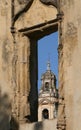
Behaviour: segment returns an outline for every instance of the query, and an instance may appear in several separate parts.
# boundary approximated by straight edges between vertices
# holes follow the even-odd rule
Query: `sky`
[[[38,41],[38,90],[40,88],[41,84],[41,75],[46,71],[47,67],[47,62],[49,59],[50,58],[51,69],[52,71],[56,76],[57,80],[58,80],[58,50],[57,52],[58,44],[58,32],[54,33],[53,33],[43,38]],[[58,81],[57,82],[57,87],[58,85]]]

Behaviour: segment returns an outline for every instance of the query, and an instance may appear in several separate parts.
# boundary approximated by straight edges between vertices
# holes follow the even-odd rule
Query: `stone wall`
[[[31,122],[36,121],[37,121],[37,74],[37,40],[34,36],[33,38],[29,37],[27,33],[24,36],[24,32],[28,30],[28,28],[36,26],[36,27],[41,24],[45,25],[47,29],[50,22],[49,21],[56,19],[57,9],[52,6],[47,6],[37,0],[32,3],[26,8],[24,1],[19,2],[18,0],[17,1],[13,0],[1,0],[0,3],[0,98],[0,113],[2,113],[2,118],[0,118],[0,130],[6,130],[10,128],[10,123],[12,129],[16,129],[18,130],[20,122],[21,123],[25,123],[30,120]],[[40,29],[41,33],[42,33],[44,27]],[[48,33],[48,30],[43,34],[47,36],[46,32]],[[30,32],[33,32],[33,29],[31,28]],[[35,35],[36,36],[37,35],[37,31]],[[50,31],[53,32],[53,31],[54,30]],[[4,121],[4,123],[1,122]],[[19,30],[24,30],[22,31]],[[27,118],[28,115],[28,120]]]
[[[22,123],[26,121],[23,115],[30,114],[30,110],[33,116],[33,113],[34,115],[32,104],[35,103],[37,104],[37,90],[36,86],[37,80],[37,51],[36,53],[37,45],[36,40],[46,35],[47,35],[48,25],[49,25],[49,32],[51,33],[55,31],[51,29],[54,27],[53,19],[55,23],[57,13],[57,9],[52,6],[47,6],[37,0],[33,2],[30,9],[29,10],[25,10],[24,9],[23,14],[20,9],[24,7],[24,5],[19,5],[18,1],[15,2],[15,12],[13,12],[13,4],[11,4],[11,0],[1,0],[0,3],[0,94],[1,98],[0,103],[0,113],[3,113],[1,118],[0,119],[0,130],[6,130],[10,127],[9,123],[11,119],[11,115],[13,115],[13,118],[11,124],[12,124],[14,118],[16,119],[15,121],[16,126],[14,125],[18,130],[18,124],[16,120],[20,120],[21,124]],[[59,99],[59,104],[58,125],[58,129],[74,130],[79,130],[81,125],[80,121],[81,119],[80,113],[81,107],[81,91],[80,93],[81,87],[80,88],[81,77],[80,73],[81,67],[81,35],[80,37],[81,31],[81,1],[71,0],[58,0],[60,1],[59,6],[59,14],[58,16],[62,18],[58,23],[59,29],[59,45],[58,49],[59,53],[59,91],[60,95]],[[43,35],[36,39],[37,34],[38,36],[37,30],[41,35],[43,31]],[[32,95],[34,98],[33,91],[34,89],[34,94],[36,94],[36,96],[35,100],[32,100]],[[20,13],[13,18],[14,15],[20,11]],[[11,26],[12,28],[12,33],[11,35],[10,28]],[[23,126],[25,130],[27,126]],[[32,38],[30,34],[32,33],[33,38]],[[51,130],[53,127],[52,125],[52,128],[49,124]],[[4,123],[2,123],[2,122],[4,118]],[[27,107],[27,111],[23,110],[26,109]],[[32,63],[33,65],[35,67],[32,67]],[[38,27],[41,25],[41,28]],[[52,123],[52,121],[48,122]],[[52,22],[48,22],[51,21],[52,19]],[[34,118],[36,115],[35,113]],[[36,129],[38,126],[37,124]],[[29,126],[32,127],[32,125]],[[32,44],[34,43],[35,45]],[[33,59],[32,61],[30,60]],[[34,81],[33,79],[34,76]],[[30,101],[30,106],[29,104]],[[37,116],[35,119],[36,120]]]
[[[60,73],[59,82],[60,87],[59,89],[60,97],[62,97],[65,99],[63,100],[62,101],[62,105],[60,105],[59,110],[59,115],[60,119],[62,119],[64,118],[66,122],[64,122],[65,128],[67,130],[79,130],[81,126],[80,119],[81,121],[81,116],[80,112],[81,106],[81,92],[80,94],[81,86],[81,78],[80,74],[81,64],[81,50],[80,52],[81,44],[81,35],[80,37],[81,31],[81,11],[80,5],[81,7],[81,1],[71,0],[61,0],[60,3],[60,11],[63,12],[64,15],[62,20],[61,29],[61,33],[60,37],[62,48],[60,52],[61,57],[59,62],[59,75]],[[62,106],[63,105],[64,105],[64,110]],[[64,112],[64,116],[63,118],[63,114]],[[60,125],[60,120],[59,123]]]
[[[11,60],[12,62],[12,57],[13,47],[12,45],[13,43],[10,31],[11,21],[12,20],[8,20],[11,18],[11,12],[10,14],[11,7],[10,9],[11,3],[12,2],[8,1],[7,2],[2,0],[0,2],[0,128],[1,130],[5,130],[9,129],[10,125],[9,122],[11,118],[11,103],[13,100],[13,95],[12,78],[12,64]]]

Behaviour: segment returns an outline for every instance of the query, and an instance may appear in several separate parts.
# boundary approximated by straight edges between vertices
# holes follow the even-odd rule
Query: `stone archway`
[[[49,113],[48,109],[44,109],[42,112],[42,118],[45,119],[49,119]]]

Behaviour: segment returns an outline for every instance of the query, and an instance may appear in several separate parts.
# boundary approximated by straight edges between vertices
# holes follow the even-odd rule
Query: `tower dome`
[[[50,66],[50,62],[49,60],[47,64],[47,68],[46,72],[42,74],[41,79],[42,83],[41,88],[43,91],[49,91],[51,89],[56,89],[56,78],[55,74],[51,71]]]

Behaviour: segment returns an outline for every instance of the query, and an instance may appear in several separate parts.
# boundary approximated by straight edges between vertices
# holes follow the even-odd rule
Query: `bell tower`
[[[58,105],[56,104],[58,104],[57,100],[58,96],[58,90],[56,88],[56,78],[55,74],[51,71],[50,65],[50,61],[48,61],[47,64],[47,68],[46,72],[42,74],[41,79],[41,87],[39,93],[39,98],[38,102],[39,100],[38,115],[38,120],[41,121],[45,119],[53,119],[57,117],[57,111]]]

